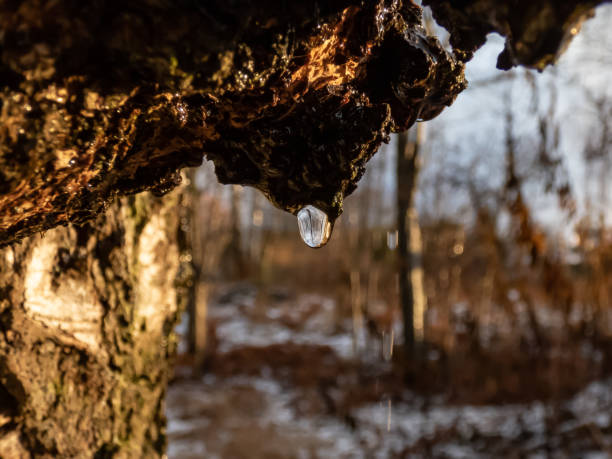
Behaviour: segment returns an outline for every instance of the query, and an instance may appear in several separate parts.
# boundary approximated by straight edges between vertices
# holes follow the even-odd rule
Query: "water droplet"
[[[303,241],[309,246],[313,248],[317,248],[321,247],[327,243],[331,235],[332,229],[332,225],[329,220],[327,214],[314,206],[308,205],[300,210],[297,215],[300,234]]]

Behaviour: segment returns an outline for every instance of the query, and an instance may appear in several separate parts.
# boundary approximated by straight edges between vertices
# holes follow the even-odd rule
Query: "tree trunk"
[[[419,169],[420,155],[424,132],[424,125],[420,124],[415,128],[398,136],[397,162],[397,216],[398,238],[398,262],[400,301],[403,320],[405,353],[407,357],[413,354],[415,341],[423,339],[426,298],[424,293],[422,259],[422,244],[417,212],[414,203],[414,199]]]
[[[122,199],[93,224],[80,227],[60,228],[24,239],[23,243],[0,250],[0,458],[40,457],[155,457],[163,454],[165,444],[163,399],[168,378],[169,362],[177,344],[172,331],[182,307],[183,291],[191,285],[190,270],[179,261],[180,248],[177,239],[181,194],[177,191],[162,200],[147,193]]]

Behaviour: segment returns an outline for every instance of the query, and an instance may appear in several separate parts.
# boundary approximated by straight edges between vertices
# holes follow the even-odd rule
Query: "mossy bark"
[[[176,191],[162,200],[147,193],[121,199],[102,217],[82,227],[58,228],[26,239],[20,244],[0,250],[0,457],[156,457],[164,453],[165,445],[163,404],[170,360],[176,346],[172,331],[182,307],[183,293],[191,284],[188,266],[182,266],[177,237],[179,227],[180,193]]]

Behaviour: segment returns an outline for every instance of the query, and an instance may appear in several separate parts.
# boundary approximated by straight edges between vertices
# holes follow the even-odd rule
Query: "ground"
[[[170,385],[167,402],[169,458],[367,458],[410,457],[463,458],[515,457],[542,458],[546,457],[607,458],[612,454],[612,380],[604,378],[587,384],[577,393],[556,402],[528,399],[510,404],[469,402],[479,400],[477,393],[458,401],[451,391],[426,394],[399,375],[397,359],[387,361],[388,349],[381,337],[361,335],[353,339],[350,319],[338,315],[334,299],[318,294],[292,294],[287,288],[265,293],[250,285],[238,284],[221,289],[210,304],[211,356],[202,377],[192,378],[185,362],[177,367],[175,381]],[[432,349],[426,357],[433,363],[440,358]],[[521,383],[528,386],[530,379],[525,376]]]

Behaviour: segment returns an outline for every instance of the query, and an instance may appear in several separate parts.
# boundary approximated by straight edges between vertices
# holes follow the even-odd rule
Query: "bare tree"
[[[424,124],[418,124],[415,128],[398,136],[397,153],[397,217],[398,239],[398,264],[400,299],[403,318],[404,336],[404,344],[407,357],[413,353],[415,342],[423,339],[426,302],[423,283],[422,248],[421,233],[414,201],[420,164],[420,156],[424,139]]]

